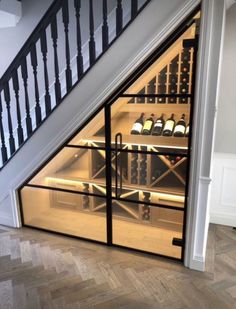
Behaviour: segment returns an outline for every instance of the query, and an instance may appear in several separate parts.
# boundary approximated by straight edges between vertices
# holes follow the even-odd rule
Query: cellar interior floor
[[[140,223],[114,218],[112,223],[113,229],[113,243],[127,247],[131,247],[137,249],[150,252],[157,253],[167,256],[172,256],[176,258],[181,258],[181,248],[177,246],[173,246],[172,243],[173,238],[182,238],[182,226],[168,224],[168,222],[165,222],[164,227],[151,226],[150,224]],[[97,215],[93,213],[79,212],[75,212],[62,209],[50,208],[44,212],[36,208],[34,212],[35,216],[26,221],[26,224],[30,226],[37,226],[47,230],[61,231],[62,233],[99,241],[106,242],[106,220],[105,216]]]
[[[236,231],[229,227],[216,225],[210,225],[207,253],[206,271],[203,273],[187,269],[177,262],[162,258],[131,252],[127,250],[119,249],[61,236],[35,230],[29,228],[13,229],[0,226],[0,308],[15,308],[19,309],[32,308],[99,308],[103,309],[110,308],[144,309],[149,308],[212,308],[216,309],[231,308],[236,308]]]

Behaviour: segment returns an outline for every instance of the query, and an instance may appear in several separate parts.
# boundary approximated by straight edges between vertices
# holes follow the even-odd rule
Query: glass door
[[[190,142],[189,138],[191,130],[194,76],[197,40],[196,35],[199,13],[192,22],[165,52],[152,63],[128,88],[117,100],[110,105],[110,149],[111,183],[112,243],[116,245],[179,259],[183,259],[185,218],[187,203],[188,178],[190,151]]]
[[[135,121],[139,118],[141,109],[148,111],[144,116],[144,123],[149,118],[150,110],[154,117],[154,122],[160,116],[160,107],[158,104],[150,106],[149,103],[145,108],[140,104],[135,111],[134,106],[128,103],[130,97],[116,101],[111,107],[111,159],[112,181],[112,238],[113,244],[176,258],[180,260],[182,252],[182,247],[175,245],[175,239],[182,240],[183,235],[186,181],[187,169],[188,137],[175,138],[172,136],[157,136],[150,134],[131,134]],[[186,115],[189,114],[189,105],[184,105],[179,107],[181,111],[175,113],[177,117],[181,117],[181,113],[185,110]],[[167,115],[171,105],[166,106],[165,105]],[[117,108],[121,101],[123,102],[122,107]],[[161,114],[164,109],[162,105]]]
[[[106,243],[107,241],[107,207],[106,158],[104,109],[102,109],[93,119],[68,142],[28,181],[20,190],[20,196],[23,213],[22,219],[25,225],[47,230],[80,237]]]

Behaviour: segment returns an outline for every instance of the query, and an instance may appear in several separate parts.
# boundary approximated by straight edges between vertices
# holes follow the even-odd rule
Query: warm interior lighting
[[[173,149],[180,149],[187,150],[187,147],[178,146],[162,145],[153,145],[152,143],[152,147],[164,148]],[[126,142],[123,144],[130,146],[140,146],[149,147],[150,145],[138,143],[132,143]],[[93,141],[91,140],[83,140],[85,139],[81,140],[85,143],[104,143],[104,141],[100,140]],[[115,142],[113,141],[111,141],[111,144],[115,144]]]
[[[81,180],[71,180],[62,178],[50,177],[46,177],[47,182],[48,181],[52,180],[50,181],[55,181],[59,182],[58,181],[65,184],[69,184],[74,183],[72,184],[78,183],[92,185],[96,185],[96,183],[94,183],[94,180],[90,182],[90,181],[79,179]],[[100,184],[105,186],[105,182],[103,185],[102,183]]]
[[[167,201],[180,203],[184,203],[185,199],[185,197],[180,195],[157,192],[154,192],[149,190],[143,189],[137,189],[133,190],[134,189],[127,187],[129,186],[123,186],[124,189],[132,190],[132,194],[133,193],[137,192],[144,193],[146,192],[151,194],[151,197],[154,198],[159,202],[163,202]],[[86,181],[79,179],[81,180],[69,180],[61,178],[51,177],[46,177],[46,180],[57,181],[58,183],[58,181],[65,184],[78,183],[82,184],[86,184],[94,186],[100,189],[98,184],[93,181],[90,182],[85,180]],[[106,186],[105,182],[104,184],[101,184],[101,186]],[[142,202],[141,199],[140,202]]]
[[[171,201],[180,203],[184,203],[185,199],[185,197],[183,196],[171,194],[163,193],[161,193],[157,192],[159,193],[154,192],[156,193],[151,193],[152,197],[158,197],[156,198],[160,201]]]

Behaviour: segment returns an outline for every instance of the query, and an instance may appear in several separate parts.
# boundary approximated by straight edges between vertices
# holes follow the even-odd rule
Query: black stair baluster
[[[16,103],[17,121],[18,125],[17,126],[18,142],[19,146],[24,142],[24,137],[23,130],[21,122],[21,114],[19,98],[19,84],[18,73],[16,69],[13,73],[12,82],[13,80],[13,88],[15,93]]]
[[[107,0],[103,0],[103,18],[102,35],[102,48],[103,52],[107,49],[109,42],[109,34],[107,18]]]
[[[138,0],[131,0],[131,19],[133,20],[136,16],[138,12]]]
[[[5,137],[3,125],[2,120],[2,115],[3,111],[2,107],[1,94],[0,95],[0,130],[1,144],[1,148],[2,160],[3,164],[8,160],[7,151],[7,149],[5,143]]]
[[[15,142],[13,134],[12,120],[11,117],[11,109],[10,105],[11,101],[9,88],[9,84],[7,81],[4,85],[4,96],[6,104],[7,112],[8,124],[9,134],[9,138],[10,154],[12,155],[15,151],[16,150],[15,146]]]
[[[58,36],[57,21],[56,16],[55,14],[52,18],[51,25],[51,35],[53,43],[54,55],[54,60],[55,78],[55,93],[56,105],[58,105],[61,101],[61,87],[59,77],[59,66],[58,62],[57,45]]]
[[[77,68],[78,80],[80,80],[83,74],[83,60],[82,51],[81,36],[80,19],[81,1],[79,0],[74,0],[75,13],[76,17],[77,43]]]
[[[25,101],[26,119],[26,123],[27,137],[29,137],[31,135],[32,131],[32,122],[30,114],[29,100],[28,91],[28,73],[26,57],[24,57],[21,64],[21,70],[24,87],[25,97]]]
[[[67,91],[68,93],[72,86],[72,74],[70,66],[70,56],[69,37],[69,17],[68,4],[68,0],[63,0],[62,13],[62,17],[64,25],[65,39],[65,44],[66,62],[66,78]]]
[[[92,66],[95,61],[96,57],[96,49],[94,37],[94,24],[93,7],[93,0],[90,0],[89,5],[90,3],[89,12],[89,16],[90,32],[89,49],[90,67]]]
[[[46,117],[51,111],[51,99],[49,91],[49,82],[47,64],[47,55],[48,51],[47,44],[46,30],[44,28],[41,32],[40,36],[41,50],[43,58],[44,69],[44,73],[45,91],[45,97],[44,95],[45,101],[45,105]]]
[[[122,0],[117,0],[116,17],[116,35],[118,36],[122,30],[123,26],[123,15]]]
[[[35,107],[36,123],[36,127],[40,124],[42,120],[41,109],[39,101],[39,92],[37,74],[37,69],[38,63],[37,59],[36,46],[34,43],[31,48],[30,54],[31,58],[31,62],[33,70],[34,79],[35,93],[35,100],[36,104]]]

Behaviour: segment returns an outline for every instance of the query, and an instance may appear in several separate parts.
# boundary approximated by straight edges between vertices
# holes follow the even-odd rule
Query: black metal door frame
[[[137,200],[133,200],[125,198],[121,198],[117,192],[119,192],[121,188],[117,188],[118,182],[115,178],[115,197],[112,196],[112,173],[111,154],[113,151],[117,152],[117,146],[115,142],[115,148],[112,148],[111,143],[111,107],[114,102],[110,104],[105,105],[105,123],[106,145],[106,175],[107,197],[107,236],[107,245],[112,246],[131,249],[131,250],[169,258],[175,260],[179,261],[183,261],[184,242],[179,243],[176,245],[181,247],[181,258],[177,258],[156,253],[128,247],[122,245],[114,244],[113,241],[113,212],[112,205],[113,200],[129,202],[136,204],[141,204],[149,206],[167,209],[180,211],[184,213],[184,219],[187,205],[186,190],[185,191],[185,204],[184,208],[176,206],[170,206],[156,203],[148,202]],[[119,150],[120,154],[125,153],[133,153],[162,156],[163,155],[169,155],[186,157],[188,163],[190,159],[190,154],[188,150],[186,154],[184,153],[166,152],[162,152],[143,150],[137,150],[123,149],[120,146]],[[121,138],[121,145],[122,143],[122,136]],[[139,185],[137,183],[137,190]],[[134,95],[138,97],[140,95]],[[117,170],[115,172],[117,175]],[[186,179],[188,176],[186,174]],[[187,186],[188,181],[186,181]],[[184,234],[182,237],[184,238]],[[184,233],[184,226],[183,231]],[[126,95],[123,96],[126,97]],[[116,166],[117,169],[117,163]],[[185,224],[185,222],[182,223]]]

